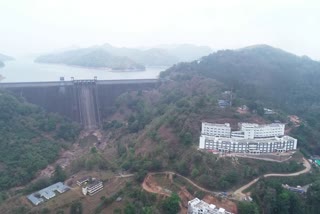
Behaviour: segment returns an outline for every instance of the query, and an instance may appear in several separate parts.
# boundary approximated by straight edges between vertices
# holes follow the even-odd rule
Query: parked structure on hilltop
[[[229,212],[222,208],[219,208],[212,204],[209,204],[197,198],[194,198],[194,199],[188,202],[188,214],[234,214],[230,212]]]
[[[291,137],[284,134],[285,128],[285,124],[278,123],[274,123],[265,125],[261,125],[252,123],[239,123],[240,131],[231,131],[230,124],[216,124],[204,122],[202,124],[202,130],[199,142],[199,148],[209,150],[220,152],[230,152],[245,153],[258,154],[262,153],[283,152],[294,150],[296,150],[297,146],[297,139]]]

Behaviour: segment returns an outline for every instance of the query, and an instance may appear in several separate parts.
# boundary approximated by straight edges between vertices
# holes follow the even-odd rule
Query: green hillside
[[[320,124],[317,119],[319,117],[320,103],[320,64],[318,61],[314,61],[307,57],[300,57],[282,50],[265,45],[258,45],[237,50],[227,50],[219,51],[203,58],[199,61],[195,61],[191,63],[182,63],[172,67],[165,72],[161,74],[161,78],[174,80],[184,78],[197,76],[203,78],[214,79],[224,84],[227,90],[232,90],[238,97],[247,100],[243,104],[252,105],[262,105],[281,110],[290,114],[295,114],[303,118],[305,122],[298,128],[291,132],[298,138],[300,146],[305,149],[307,153],[314,154],[320,154],[320,146],[317,140],[320,135]],[[241,103],[236,99],[235,105]]]
[[[303,113],[306,109],[310,109],[320,105],[320,82],[318,80],[320,76],[320,63],[309,58],[305,57],[300,57],[276,48],[265,45],[259,45],[237,50],[222,50],[209,55],[196,62],[180,64],[169,69],[162,77],[168,76],[171,77],[181,74],[195,75],[215,79],[225,84],[231,89],[247,99],[254,100],[262,100],[273,106],[283,108],[292,113]]]
[[[62,147],[68,148],[77,136],[79,131],[78,126],[68,121],[57,115],[45,113],[42,109],[18,99],[8,93],[1,91],[0,94],[0,192],[15,186],[27,184],[33,178],[39,170],[44,168],[56,159]]]

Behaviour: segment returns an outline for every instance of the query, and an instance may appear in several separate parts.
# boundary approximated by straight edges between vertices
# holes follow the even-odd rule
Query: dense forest
[[[31,180],[39,170],[44,168],[58,157],[59,152],[61,148],[68,148],[77,136],[79,132],[79,126],[72,123],[55,114],[50,114],[46,113],[41,109],[9,94],[1,90],[0,95],[0,191],[8,189],[12,187],[25,184]]]

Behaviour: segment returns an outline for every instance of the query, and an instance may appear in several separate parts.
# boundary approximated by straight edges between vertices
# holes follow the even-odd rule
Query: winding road
[[[146,181],[149,176],[158,175],[175,175],[180,177],[184,179],[190,183],[192,185],[202,191],[208,193],[215,195],[219,194],[218,193],[204,188],[198,185],[188,178],[184,176],[174,172],[170,171],[164,171],[162,172],[152,172],[148,173],[144,180],[142,184],[142,188],[149,192],[156,193],[158,192],[156,192],[151,190],[146,183]]]
[[[304,158],[303,159],[303,164],[305,167],[306,168],[298,172],[285,174],[275,173],[266,174],[260,177],[253,180],[247,184],[241,187],[234,192],[233,195],[236,196],[244,197],[243,191],[251,186],[257,182],[262,177],[266,178],[267,177],[286,177],[297,176],[308,172],[311,170],[311,166],[309,162]]]
[[[271,173],[263,175],[260,177],[253,180],[247,184],[234,191],[233,195],[236,196],[240,196],[240,199],[246,196],[242,193],[242,192],[257,182],[262,177],[266,178],[267,177],[286,177],[297,176],[308,172],[311,170],[311,166],[309,162],[304,158],[303,159],[303,164],[306,168],[298,172],[292,173],[283,174],[277,173]],[[177,173],[170,171],[165,171],[161,172],[151,172],[147,174],[142,184],[142,188],[148,192],[150,192],[158,194],[163,194],[160,190],[156,191],[149,187],[147,183],[147,180],[149,176],[158,175],[176,175],[180,177],[181,177],[187,181],[192,185],[200,190],[214,195],[217,196],[219,193],[204,188],[198,185],[188,178]]]

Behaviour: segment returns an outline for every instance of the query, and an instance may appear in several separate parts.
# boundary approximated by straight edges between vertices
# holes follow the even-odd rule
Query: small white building
[[[188,214],[234,214],[230,212],[229,212],[222,208],[219,208],[212,204],[209,204],[197,198],[194,198],[194,199],[188,202]]]
[[[98,180],[94,180],[94,181],[88,184],[84,187],[82,189],[82,193],[85,195],[89,195],[91,196],[97,193],[103,189],[103,185],[102,181]]]
[[[89,176],[85,176],[87,177],[82,177],[81,179],[77,180],[77,185],[80,186],[81,186],[87,182],[89,182],[90,179],[91,181],[91,177]]]

